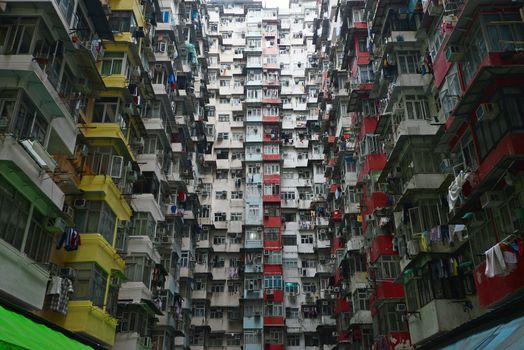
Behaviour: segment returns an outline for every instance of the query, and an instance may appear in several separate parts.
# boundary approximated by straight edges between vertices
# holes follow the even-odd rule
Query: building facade
[[[10,342],[6,328],[19,312],[29,335],[40,331],[63,342],[62,348],[140,349],[325,350],[465,348],[484,345],[487,332],[491,348],[518,344],[517,326],[522,324],[524,185],[523,169],[524,81],[524,9],[519,1],[415,0],[291,0],[288,8],[265,8],[261,2],[248,0],[101,0],[0,1],[0,317],[0,342]]]
[[[88,344],[115,349],[168,349],[188,347],[191,303],[191,264],[180,248],[194,246],[197,232],[199,169],[206,145],[204,108],[207,101],[206,74],[205,6],[199,1],[81,1],[50,1],[39,3],[10,1],[1,3],[0,24],[2,29],[1,64],[2,96],[1,197],[4,210],[2,236],[2,282],[0,286],[3,302],[36,314],[41,322],[54,324]]]
[[[521,41],[523,30],[521,6],[506,0],[495,4],[467,1],[344,1],[330,2],[321,10],[336,21],[326,21],[337,38],[323,37],[322,50],[326,51],[323,77],[327,88],[323,95],[326,103],[324,128],[328,133],[326,177],[333,194],[328,200],[335,229],[332,245],[337,257],[334,285],[337,294],[337,347],[343,349],[381,349],[444,348],[464,336],[481,332],[482,322],[495,322],[497,310],[518,301],[520,285],[517,243],[521,242],[519,172],[522,151],[514,142],[522,114],[512,99],[523,94],[517,87],[522,79]],[[506,255],[502,270],[493,271],[493,254],[502,250]],[[471,337],[469,347],[482,342]],[[515,115],[514,122],[506,118]]]

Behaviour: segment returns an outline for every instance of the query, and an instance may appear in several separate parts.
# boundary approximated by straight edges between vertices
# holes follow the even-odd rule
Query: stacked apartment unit
[[[322,127],[326,134],[326,176],[330,191],[327,202],[334,230],[332,249],[335,254],[334,289],[338,294],[335,313],[337,321],[337,343],[339,349],[375,349],[443,348],[469,334],[480,333],[503,312],[507,315],[518,300],[523,283],[518,245],[522,242],[522,150],[520,130],[524,116],[522,106],[524,69],[522,56],[524,27],[521,4],[509,1],[493,3],[474,1],[349,1],[324,2],[320,11],[327,33],[316,43],[323,55]],[[494,267],[484,255],[493,256],[497,251],[507,254],[502,270]],[[484,339],[471,337],[470,344],[480,344]]]
[[[208,3],[209,75],[209,95],[207,135],[208,142],[202,175],[202,189],[200,193],[202,230],[198,237],[195,256],[192,329],[192,349],[218,347],[254,349],[314,349],[333,344],[334,321],[331,317],[334,307],[331,295],[323,292],[329,284],[330,249],[327,213],[324,208],[315,204],[324,195],[324,166],[317,106],[320,80],[315,62],[314,29],[318,14],[316,1],[292,1],[289,9],[264,9],[259,1],[213,1]]]
[[[2,302],[14,309],[38,314],[40,323],[50,322],[70,336],[87,344],[117,349],[168,349],[188,347],[191,305],[192,270],[199,206],[198,192],[201,163],[206,149],[205,120],[207,62],[204,55],[207,50],[205,7],[200,1],[77,1],[40,2],[7,1],[0,4],[0,23],[2,42],[0,46],[1,114],[0,178],[2,211],[1,258],[2,280],[0,284]],[[62,348],[78,348],[69,343]]]

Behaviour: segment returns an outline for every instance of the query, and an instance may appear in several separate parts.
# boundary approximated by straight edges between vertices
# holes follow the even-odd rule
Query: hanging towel
[[[497,244],[485,252],[486,260],[486,265],[485,274],[488,278],[492,278],[496,276],[503,275],[506,271],[507,268],[502,251],[499,244]]]

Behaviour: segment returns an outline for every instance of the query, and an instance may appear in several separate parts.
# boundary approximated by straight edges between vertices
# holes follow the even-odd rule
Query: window
[[[278,251],[276,250],[272,251],[268,250],[264,250],[264,263],[267,264],[281,264],[282,262],[282,251]],[[268,288],[273,288],[271,287],[265,287]],[[278,288],[279,289],[282,287]]]
[[[229,133],[227,132],[219,132],[217,135],[217,140],[228,140],[229,138]]]
[[[28,18],[10,19],[7,17],[2,19],[4,26],[0,27],[0,49],[3,49],[5,54],[13,55],[30,54],[31,50],[31,45],[34,40],[37,24],[37,18]]]
[[[427,98],[423,95],[406,95],[403,99],[407,113],[407,118],[411,120],[416,119],[430,119],[430,112],[428,103]]]
[[[215,195],[215,199],[222,200],[227,200],[227,191],[217,191]]]
[[[195,317],[205,317],[206,315],[206,311],[205,306],[204,304],[200,304],[194,303],[192,309],[192,315]]]
[[[73,264],[69,264],[68,267],[74,268],[77,274],[76,278],[73,282],[74,293],[71,298],[73,300],[88,300],[92,301],[94,305],[100,307],[104,306],[104,296],[106,288],[108,275],[101,267],[94,263],[77,263]]]
[[[400,74],[418,74],[418,63],[420,59],[418,52],[414,51],[400,51],[397,55],[398,59],[398,63]]]
[[[282,289],[282,276],[278,275],[271,275],[269,276],[264,276],[264,288],[267,289]],[[281,256],[281,251],[280,253],[280,258]],[[278,255],[279,254],[275,255],[278,256]]]
[[[282,238],[282,245],[296,247],[297,243],[297,236],[293,235],[283,235]]]
[[[265,307],[265,316],[283,316],[283,307],[281,302],[266,302]]]
[[[116,221],[116,216],[105,202],[101,201],[87,201],[85,207],[75,209],[75,226],[80,233],[100,233],[105,238],[108,243],[112,245]]]
[[[208,346],[213,347],[221,347],[223,343],[223,340],[224,334],[220,333],[210,333],[208,337]],[[212,317],[211,315],[211,318],[222,318],[221,314],[220,317]]]
[[[244,139],[244,133],[242,132],[233,132],[232,135],[232,140],[237,141],[243,141]]]
[[[29,98],[24,94],[20,105],[16,119],[15,127],[13,131],[20,139],[35,139],[42,145],[44,145],[48,127],[48,122],[40,111],[35,106]],[[11,102],[6,102],[7,108],[11,107],[11,112],[14,106],[16,95],[16,91],[10,96],[8,91],[3,97],[10,97]],[[1,113],[7,115],[8,111]],[[2,91],[3,95],[4,91]]]
[[[264,233],[264,239],[270,241],[278,241],[280,237],[278,228],[265,228]]]
[[[219,122],[229,122],[230,119],[228,114],[219,114],[218,119]]]
[[[223,235],[215,235],[213,238],[213,244],[216,245],[221,245],[225,244],[225,236]]]
[[[132,235],[139,236],[148,236],[153,239],[155,236],[156,227],[156,223],[151,213],[147,212],[137,212],[133,218],[133,222],[134,222]]]
[[[136,29],[136,24],[133,13],[130,11],[112,11],[109,23],[112,31],[120,33],[127,32],[132,32]],[[169,15],[169,13],[166,14]]]
[[[218,222],[223,222],[227,220],[227,214],[224,212],[218,212],[214,214],[214,220]]]
[[[299,292],[299,284],[294,282],[287,282],[285,283],[285,287],[284,289],[286,293],[293,294],[298,294]]]
[[[242,213],[238,212],[232,212],[230,216],[230,220],[233,221],[242,221]]]
[[[287,334],[286,337],[286,345],[289,346],[300,346],[300,336],[297,334]]]
[[[279,154],[279,145],[277,144],[265,144],[264,147],[264,154]]]
[[[352,302],[354,312],[361,310],[369,310],[369,297],[368,292],[364,289],[357,289],[353,294],[353,304]]]
[[[227,345],[230,346],[240,346],[241,342],[241,339],[242,335],[238,333],[227,333],[226,336]],[[229,319],[235,319],[230,317],[229,317]]]
[[[400,268],[398,258],[398,256],[383,255],[377,260],[376,267],[376,280],[381,281],[387,279],[396,279],[400,274]]]
[[[266,341],[270,344],[283,344],[283,330],[281,329],[272,328],[269,330],[269,334],[266,335]]]
[[[304,244],[313,244],[314,242],[314,238],[312,234],[304,234],[306,235],[301,235],[301,243]]]
[[[260,331],[254,330],[246,330],[244,333],[244,344],[261,344],[262,340],[262,336]]]
[[[31,203],[2,177],[0,177],[0,208],[2,209],[0,213],[0,238],[17,249],[21,249],[26,224],[30,217],[29,215]],[[50,251],[45,254],[48,256]],[[51,235],[48,236],[52,239]]]
[[[220,256],[216,255],[212,258],[211,263],[212,268],[221,268],[225,267],[225,260],[223,256]]]
[[[276,163],[268,163],[264,164],[264,174],[268,175],[279,174],[280,172],[280,164]]]
[[[295,200],[295,192],[285,191],[287,192],[281,192],[281,199],[285,201],[291,200]]]
[[[319,345],[319,339],[317,334],[313,333],[304,333],[305,342],[305,346],[309,346],[318,347]]]
[[[241,191],[232,191],[231,194],[231,199],[242,199],[243,197],[243,192]]]
[[[290,307],[286,308],[286,318],[291,319],[298,319],[299,317],[299,309],[297,308],[288,308]]]
[[[125,273],[127,280],[137,282],[143,282],[147,289],[150,287],[153,266],[154,262],[145,256],[128,256],[125,260],[126,264],[126,268]]]
[[[304,293],[316,293],[316,289],[317,289],[315,284],[311,282],[304,282],[303,285],[302,289]]]
[[[211,291],[214,293],[223,293],[225,288],[224,283],[213,283],[212,288],[211,286]]]
[[[257,291],[261,290],[261,285],[262,281],[261,278],[253,277],[255,278],[246,278],[245,281],[245,288],[249,291]]]
[[[102,75],[105,76],[116,74],[122,75],[125,71],[125,66],[124,61],[125,63],[126,56],[124,52],[105,52],[104,55],[101,72]]]

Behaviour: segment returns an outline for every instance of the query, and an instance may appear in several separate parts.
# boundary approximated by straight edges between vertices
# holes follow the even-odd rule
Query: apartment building
[[[521,324],[522,316],[511,311],[519,308],[521,295],[520,260],[516,246],[521,243],[521,152],[517,142],[522,111],[515,99],[522,98],[522,38],[523,28],[522,5],[507,0],[494,3],[471,1],[429,1],[354,1],[324,2],[321,8],[323,34],[317,48],[330,53],[322,57],[322,126],[326,134],[326,180],[330,190],[326,201],[333,225],[332,249],[336,257],[333,288],[338,294],[335,313],[337,322],[337,348],[344,349],[474,348],[480,346],[494,347],[513,344],[512,336],[485,338],[495,324],[499,330],[511,328],[506,316],[515,324]],[[503,269],[493,269],[493,254],[503,251]]]
[[[54,341],[54,346],[71,349],[83,346],[120,349],[167,349],[188,348],[191,304],[191,261],[187,255],[193,252],[198,231],[200,159],[206,150],[205,120],[207,62],[203,53],[207,50],[205,8],[200,1],[79,1],[7,2],[0,3],[0,23],[2,42],[0,49],[1,111],[1,193],[3,225],[1,240],[2,280],[0,284],[3,323],[24,322],[25,337],[0,339],[4,342],[35,349],[31,333]],[[17,317],[8,308],[38,322]],[[12,331],[3,329],[4,337]]]
[[[334,344],[334,300],[324,292],[329,282],[330,250],[327,215],[323,208],[312,206],[324,193],[324,168],[317,106],[320,80],[317,69],[312,63],[315,55],[314,28],[318,13],[316,1],[292,1],[289,9],[263,8],[260,1],[212,1],[207,3],[208,19],[208,86],[209,95],[206,151],[202,179],[200,223],[203,229],[198,236],[195,254],[191,348],[266,349],[320,349]]]

